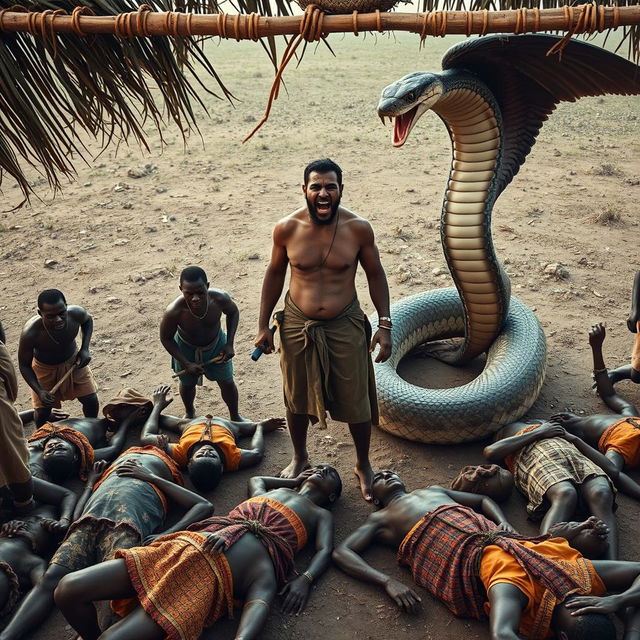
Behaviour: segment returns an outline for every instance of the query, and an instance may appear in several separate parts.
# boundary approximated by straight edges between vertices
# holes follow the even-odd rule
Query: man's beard
[[[330,216],[326,219],[322,219],[318,216],[316,207],[311,202],[307,197],[306,199],[308,212],[313,222],[318,225],[325,226],[331,225],[337,213],[340,204],[341,198],[338,198],[336,202],[332,204]]]

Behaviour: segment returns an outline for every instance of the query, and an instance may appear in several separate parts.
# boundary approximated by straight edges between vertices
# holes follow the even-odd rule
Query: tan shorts
[[[71,400],[84,397],[97,392],[97,386],[89,365],[75,370],[64,382],[55,394],[56,402],[53,406],[59,408],[62,400]],[[32,362],[32,367],[41,387],[47,391],[53,388],[58,381],[69,371],[78,356],[74,356],[65,362],[54,365],[43,364],[34,358]],[[43,404],[37,394],[32,389],[32,404],[34,408],[42,408]]]

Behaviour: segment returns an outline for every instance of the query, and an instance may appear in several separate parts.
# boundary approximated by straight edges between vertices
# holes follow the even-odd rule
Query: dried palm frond
[[[34,24],[33,33],[0,33],[0,183],[5,172],[17,181],[24,196],[23,205],[33,190],[23,170],[26,162],[44,176],[54,191],[60,188],[60,177],[74,174],[73,162],[85,151],[79,136],[82,130],[97,138],[103,147],[111,142],[132,139],[146,147],[144,125],[151,121],[162,135],[161,123],[168,117],[176,123],[183,135],[198,128],[193,105],[205,107],[195,88],[194,82],[218,97],[234,100],[203,51],[201,37],[155,37],[126,39],[110,35],[82,37],[78,34],[56,33],[45,20]],[[39,0],[16,5],[10,0],[0,0],[0,9],[70,13],[79,5],[96,15],[113,16],[140,9],[134,0],[93,0],[80,5],[75,0]],[[216,0],[151,0],[152,10],[199,12],[220,11]],[[269,0],[237,0],[233,5],[239,12],[270,11]],[[208,89],[196,72],[197,64],[216,81],[220,89],[219,96]],[[275,38],[271,37],[263,45],[272,60],[276,60]],[[287,14],[290,10],[289,0],[277,0],[277,14]]]

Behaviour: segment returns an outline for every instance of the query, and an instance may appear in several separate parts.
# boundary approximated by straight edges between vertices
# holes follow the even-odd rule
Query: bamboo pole
[[[322,24],[322,34],[368,31],[404,31],[426,35],[508,33],[528,33],[543,31],[586,33],[624,26],[640,24],[640,5],[613,7],[589,5],[550,9],[523,9],[499,11],[435,11],[427,14],[423,13],[376,12],[333,15],[325,13]],[[204,15],[173,12],[141,12],[126,13],[119,16],[65,15],[54,15],[50,12],[18,12],[7,10],[0,12],[0,31],[13,32],[29,31],[35,34],[74,33],[78,35],[113,34],[125,37],[204,35],[232,38],[239,40],[281,35],[295,35],[300,33],[303,16],[276,17],[252,15],[218,14]]]

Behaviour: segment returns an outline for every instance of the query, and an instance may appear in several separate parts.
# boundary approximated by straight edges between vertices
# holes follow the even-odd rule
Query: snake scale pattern
[[[417,120],[430,109],[446,124],[452,143],[452,162],[443,202],[440,229],[443,248],[456,288],[437,289],[409,297],[393,305],[393,355],[387,362],[375,365],[382,428],[398,436],[427,443],[463,442],[485,437],[506,423],[521,417],[535,401],[544,381],[546,350],[545,336],[535,315],[510,293],[509,280],[495,256],[491,234],[491,214],[495,202],[522,166],[543,124],[558,103],[586,96],[640,93],[640,70],[636,65],[608,51],[577,40],[569,40],[560,58],[545,55],[561,39],[544,35],[498,35],[463,41],[444,54],[442,73],[411,73],[383,89],[378,108],[379,117],[394,119],[393,145],[402,147]],[[449,345],[437,344],[431,348],[432,356],[450,364],[463,364],[486,351],[486,367],[477,379],[453,389],[425,389],[406,382],[396,372],[403,355],[422,344],[453,337],[463,338]]]

